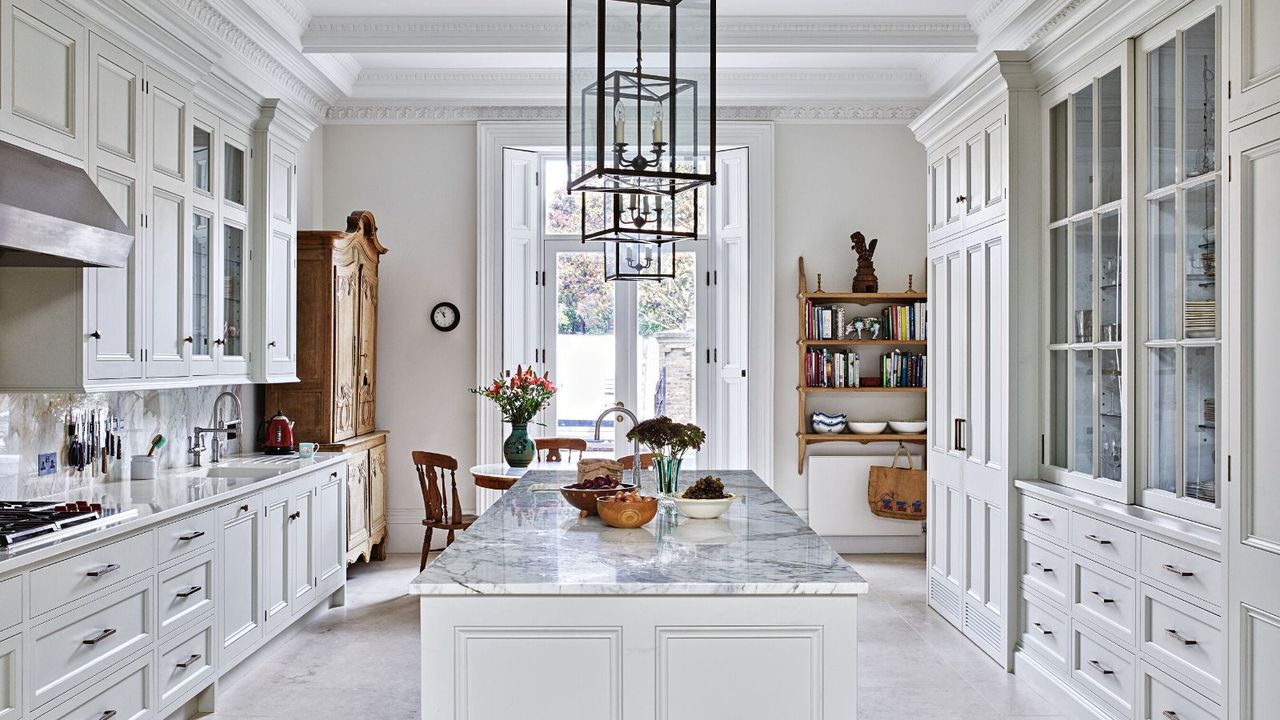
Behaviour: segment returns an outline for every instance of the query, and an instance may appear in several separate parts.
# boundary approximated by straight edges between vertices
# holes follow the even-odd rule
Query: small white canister
[[[132,456],[131,467],[131,480],[147,480],[156,478],[158,465],[158,458],[150,455],[137,455]]]

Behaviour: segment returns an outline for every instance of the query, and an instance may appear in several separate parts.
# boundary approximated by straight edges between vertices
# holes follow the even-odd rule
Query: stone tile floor
[[[350,567],[346,607],[322,613],[299,631],[261,651],[219,688],[218,711],[210,717],[228,720],[305,718],[318,720],[374,717],[387,720],[418,719],[418,606],[404,590],[417,572],[417,556],[395,555],[383,562]],[[845,556],[870,582],[872,591],[860,607],[860,720],[1064,720],[1026,683],[1000,669],[924,603],[924,557],[898,555]]]

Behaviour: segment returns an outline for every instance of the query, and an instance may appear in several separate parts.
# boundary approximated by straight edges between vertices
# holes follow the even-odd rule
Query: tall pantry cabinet
[[[380,257],[388,251],[378,240],[375,217],[368,211],[353,211],[348,218],[346,231],[302,231],[297,234],[297,306],[308,310],[299,314],[297,373],[300,383],[268,386],[264,412],[282,411],[295,422],[294,437],[300,442],[318,442],[322,450],[351,453],[348,469],[348,561],[382,559],[386,534],[387,433],[376,428],[376,380],[378,273]]]

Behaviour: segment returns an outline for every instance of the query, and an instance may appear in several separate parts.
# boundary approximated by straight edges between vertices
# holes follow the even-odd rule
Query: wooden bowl
[[[621,502],[610,497],[598,497],[597,504],[598,514],[603,522],[612,527],[626,529],[638,528],[650,522],[656,515],[658,507],[658,497],[638,496],[629,502]]]
[[[622,484],[615,488],[595,490],[575,489],[568,486],[563,486],[560,491],[565,500],[571,505],[589,515],[597,515],[597,498],[603,496],[609,496],[621,490],[630,490],[635,488],[635,484]]]

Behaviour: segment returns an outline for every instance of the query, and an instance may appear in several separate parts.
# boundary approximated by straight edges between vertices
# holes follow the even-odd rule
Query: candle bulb
[[[634,212],[637,208],[637,198],[635,194],[630,194],[629,205],[630,210]]]
[[[624,109],[620,101],[615,103],[614,122],[615,120],[615,143],[620,144],[625,143],[626,125]]]
[[[650,212],[650,202],[648,196],[646,195],[643,200],[643,215],[648,216]]]
[[[652,121],[652,142],[657,145],[663,142],[663,121],[662,104],[659,103],[654,117]]]

